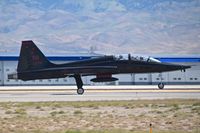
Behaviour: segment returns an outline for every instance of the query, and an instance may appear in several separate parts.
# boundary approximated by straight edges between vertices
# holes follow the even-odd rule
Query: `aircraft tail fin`
[[[21,49],[19,58],[17,70],[18,72],[22,72],[32,70],[36,70],[44,68],[49,66],[53,63],[50,63],[48,60],[35,44],[32,40],[27,40],[29,41],[22,41]]]

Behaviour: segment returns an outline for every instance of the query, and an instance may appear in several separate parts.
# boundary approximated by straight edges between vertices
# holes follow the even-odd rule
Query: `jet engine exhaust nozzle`
[[[8,79],[18,79],[18,74],[16,73],[11,73],[13,74],[8,74]]]

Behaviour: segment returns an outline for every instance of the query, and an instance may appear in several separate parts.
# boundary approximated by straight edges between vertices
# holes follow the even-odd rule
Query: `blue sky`
[[[87,53],[92,46],[98,53],[107,54],[116,54],[125,53],[159,55],[191,55],[199,54],[200,44],[200,0],[33,0],[0,0],[0,51],[1,55],[18,55],[22,39],[23,40],[31,39],[48,55],[63,55],[77,53]]]

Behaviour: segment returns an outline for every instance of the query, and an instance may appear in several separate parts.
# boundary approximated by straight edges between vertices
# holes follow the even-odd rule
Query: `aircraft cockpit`
[[[127,54],[120,54],[122,55],[117,55],[115,56],[116,60],[129,60],[138,61],[151,62],[155,62],[160,63],[160,61],[152,57],[148,56],[135,55]]]

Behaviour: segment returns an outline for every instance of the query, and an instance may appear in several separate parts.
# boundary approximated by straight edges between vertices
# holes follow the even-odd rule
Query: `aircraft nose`
[[[183,71],[181,70],[185,71],[187,69],[191,68],[191,66],[181,65],[171,65],[171,69],[178,70],[180,70]]]
[[[191,66],[182,66],[183,69],[187,69],[191,68]]]

